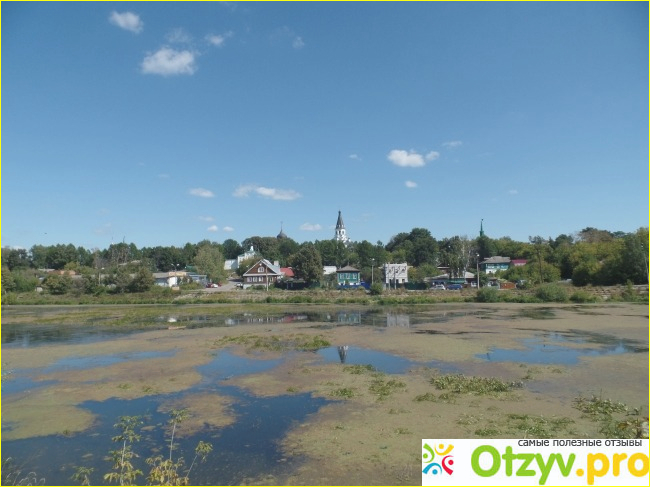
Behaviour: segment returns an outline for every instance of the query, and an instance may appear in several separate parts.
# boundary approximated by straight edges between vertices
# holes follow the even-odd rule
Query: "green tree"
[[[115,272],[108,278],[108,284],[113,284],[115,292],[120,293],[124,293],[128,291],[131,284],[132,278],[129,272],[125,266],[119,266]]]
[[[323,266],[320,254],[313,243],[304,243],[297,253],[290,257],[290,264],[295,272],[296,277],[300,278],[311,284],[312,283],[320,281],[323,275]]]
[[[242,246],[238,242],[233,239],[226,239],[222,244],[224,259],[236,259],[238,255],[242,254],[244,250]]]
[[[247,249],[252,246],[258,253],[271,262],[276,260],[280,260],[279,240],[274,237],[264,237],[254,236],[246,239],[242,242],[242,246]]]
[[[60,295],[68,293],[72,289],[73,283],[71,277],[67,275],[50,274],[43,280],[43,285],[51,294]]]
[[[3,247],[1,252],[2,262],[2,269],[6,268],[13,271],[13,270],[27,268],[30,266],[30,262],[26,249],[16,249],[8,247]]]
[[[211,281],[219,281],[225,279],[224,262],[223,255],[219,249],[219,248],[213,245],[202,245],[198,250],[194,263],[198,272],[206,274]]]
[[[144,266],[139,266],[134,276],[129,284],[129,292],[144,292],[149,291],[154,284],[155,280],[151,271]]]
[[[7,292],[11,292],[15,290],[16,284],[11,271],[7,268],[2,267],[1,275],[2,295],[6,294]]]

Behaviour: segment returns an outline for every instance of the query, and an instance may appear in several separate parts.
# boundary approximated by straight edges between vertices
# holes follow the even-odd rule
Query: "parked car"
[[[446,288],[448,290],[461,290],[463,286],[461,284],[455,283],[450,283],[452,284],[448,284]]]
[[[434,284],[432,287],[432,289],[439,290],[444,290],[446,289],[444,285],[445,284]]]

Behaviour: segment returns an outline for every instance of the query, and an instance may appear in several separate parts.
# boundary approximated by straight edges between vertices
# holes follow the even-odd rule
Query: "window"
[[[264,267],[260,266],[257,271],[259,273],[263,273],[265,271]]]

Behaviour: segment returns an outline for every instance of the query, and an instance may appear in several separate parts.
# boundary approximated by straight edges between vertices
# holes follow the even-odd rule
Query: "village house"
[[[348,265],[336,271],[337,279],[337,287],[356,287],[362,284],[361,283],[360,270]]]

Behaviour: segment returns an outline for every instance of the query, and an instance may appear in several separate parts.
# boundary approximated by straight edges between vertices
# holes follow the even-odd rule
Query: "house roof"
[[[344,267],[336,270],[337,273],[342,272],[360,272],[359,270],[349,265]]]
[[[484,260],[481,264],[496,264],[505,263],[509,264],[512,260],[508,257],[497,256],[493,256]]]
[[[527,263],[527,259],[512,259],[511,262],[514,265],[524,265]]]
[[[284,276],[290,278],[294,277],[294,272],[292,268],[290,267],[284,267],[280,269],[282,274],[286,275]]]
[[[274,265],[266,259],[260,259],[244,273],[244,276],[251,274],[258,275],[258,272],[251,272],[252,269],[257,268],[261,264],[265,266],[268,270],[267,274],[273,274],[279,276],[282,274],[280,267]]]

